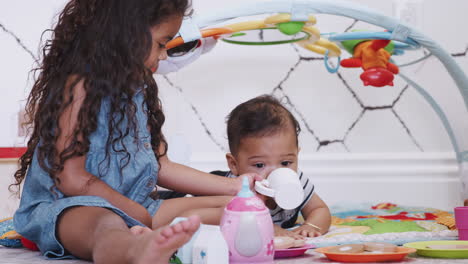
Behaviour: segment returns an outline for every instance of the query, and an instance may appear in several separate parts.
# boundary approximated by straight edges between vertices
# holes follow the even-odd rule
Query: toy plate
[[[400,261],[404,259],[407,254],[416,252],[416,249],[403,247],[397,247],[397,252],[383,253],[335,253],[329,252],[329,249],[334,247],[323,247],[315,250],[315,251],[323,254],[329,259],[334,261],[350,263],[376,262],[391,261]]]
[[[435,249],[429,248],[426,246],[435,245],[461,245],[468,246],[468,241],[451,241],[427,241],[413,242],[404,244],[405,247],[413,248],[417,250],[417,254],[422,256],[438,258],[468,258],[468,249]]]
[[[305,244],[304,246],[300,247],[284,249],[279,249],[275,250],[275,253],[274,258],[284,258],[295,257],[303,255],[308,249],[316,248],[316,246],[312,244]]]

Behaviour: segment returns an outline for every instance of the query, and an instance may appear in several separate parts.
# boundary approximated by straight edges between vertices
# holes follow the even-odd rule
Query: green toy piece
[[[440,245],[449,246],[468,246],[468,241],[422,241],[416,242],[407,243],[402,246],[406,247],[413,248],[417,250],[417,254],[425,257],[438,258],[464,259],[468,258],[468,249],[464,248],[460,249],[436,249],[428,248],[428,246]],[[448,264],[451,261],[447,261]]]
[[[231,39],[227,38],[221,38],[222,41],[233,44],[246,45],[259,45],[257,46],[266,45],[275,45],[292,43],[304,40],[307,40],[310,36],[309,32],[305,32],[300,30],[294,34],[301,33],[302,31],[302,34],[297,35],[290,39],[279,40],[275,41],[252,41],[242,40],[242,36],[246,36],[246,33],[244,32],[235,33],[230,36]],[[278,28],[274,27],[271,28],[265,28],[259,29],[260,31],[269,30],[278,30]],[[300,22],[298,23],[302,23],[304,22]],[[250,31],[254,31],[256,30],[252,30]],[[294,31],[289,31],[292,32]]]
[[[169,263],[178,264],[183,264],[181,260],[175,255],[175,252],[174,255],[170,258]]]
[[[278,30],[282,32],[283,34],[288,35],[294,35],[300,32],[302,29],[305,23],[303,22],[293,21],[289,21],[291,22],[278,23],[277,26]]]
[[[230,36],[233,37],[244,36],[247,34],[243,32],[237,32],[235,33],[234,33]]]

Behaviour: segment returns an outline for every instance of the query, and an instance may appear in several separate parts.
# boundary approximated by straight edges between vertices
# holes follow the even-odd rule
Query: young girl
[[[231,172],[224,176],[233,177],[250,172],[261,174],[265,177],[274,169],[284,167],[298,171],[298,156],[299,152],[298,137],[300,130],[299,124],[292,114],[277,100],[273,96],[264,95],[252,99],[239,105],[229,114],[227,122],[227,131],[230,153],[225,155]],[[327,206],[314,190],[314,186],[308,177],[300,173],[300,178],[304,191],[304,198],[302,204],[295,209],[287,210],[278,207],[272,198],[264,197],[266,204],[270,209],[273,219],[276,236],[291,236],[297,238],[304,236],[309,237],[318,236],[327,232],[331,223],[331,215]],[[306,221],[299,227],[291,231],[285,229],[294,226],[300,211]]]
[[[209,223],[219,221],[221,211],[231,196],[183,198],[162,202],[148,197],[156,184],[175,190],[202,195],[234,195],[240,186],[240,181],[211,175],[171,162],[166,155],[168,147],[161,130],[165,119],[158,96],[158,88],[152,76],[160,60],[167,58],[165,44],[174,37],[188,8],[188,0],[71,0],[60,15],[51,40],[46,42],[43,52],[44,58],[39,68],[37,77],[28,99],[27,112],[33,127],[27,151],[20,159],[20,168],[15,174],[17,187],[24,181],[20,207],[14,215],[15,229],[26,238],[36,243],[43,254],[51,258],[63,258],[76,257],[100,263],[167,263],[172,253],[187,241],[198,227],[200,222]],[[178,216],[187,216],[192,214],[200,215],[170,227],[162,227]],[[255,174],[249,175],[252,184]]]

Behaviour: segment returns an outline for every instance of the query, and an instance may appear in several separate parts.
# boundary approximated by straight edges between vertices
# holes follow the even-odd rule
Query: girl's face
[[[162,22],[152,27],[150,30],[152,37],[152,46],[151,51],[149,56],[145,62],[145,66],[152,70],[152,72],[156,72],[160,60],[165,60],[167,57],[167,52],[166,45],[178,32],[182,22],[182,16],[174,15],[169,17]]]
[[[255,172],[266,178],[272,170],[283,167],[289,168],[297,172],[298,162],[298,155],[299,149],[296,142],[296,133],[292,127],[288,127],[271,135],[254,137],[248,137],[241,140],[237,155],[235,157],[230,153],[226,155],[230,169],[235,175],[239,175],[250,172]]]

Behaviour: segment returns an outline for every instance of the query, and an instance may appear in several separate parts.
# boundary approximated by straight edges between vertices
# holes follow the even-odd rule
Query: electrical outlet
[[[393,0],[393,15],[404,23],[410,26],[415,28],[422,29],[423,21],[423,8],[424,0]]]

